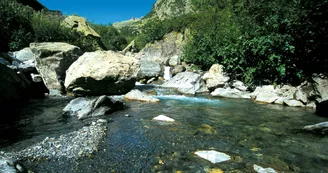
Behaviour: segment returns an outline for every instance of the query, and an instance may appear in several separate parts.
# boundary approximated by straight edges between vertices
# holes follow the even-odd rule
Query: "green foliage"
[[[45,11],[42,11],[38,12],[34,12],[33,18],[31,22],[32,22],[33,29],[35,34],[33,42],[65,42],[79,47],[84,51],[92,51],[97,50],[98,46],[96,40],[92,38],[86,37],[81,33],[79,33],[69,28],[62,26],[61,23],[63,21],[64,17],[59,15],[52,15]]]
[[[298,83],[301,79],[314,73],[327,73],[328,65],[327,55],[322,54],[327,47],[327,22],[325,18],[328,14],[327,10],[328,4],[326,0],[307,1],[305,0],[296,1],[292,3],[286,0],[263,0],[259,1],[251,0],[247,1],[233,0],[218,1],[214,0],[207,1],[201,0],[192,0],[193,6],[198,9],[199,13],[198,19],[191,27],[192,38],[185,47],[184,58],[186,61],[198,64],[206,70],[214,63],[220,63],[224,66],[226,71],[231,74],[234,78],[242,80],[248,84],[257,83]]]
[[[101,34],[101,41],[104,45],[107,50],[116,50],[114,51],[122,50],[124,49],[128,42],[127,41],[119,32],[116,28],[111,25],[110,26],[104,25],[91,24],[91,26],[100,36]]]
[[[0,38],[0,51],[5,51],[17,49],[24,47],[26,43],[30,41],[31,37],[30,37],[33,33],[32,27],[29,21],[31,20],[33,13],[33,8],[27,7],[12,0],[0,0],[0,25],[1,29]]]
[[[0,0],[0,26],[1,30],[0,39],[0,52],[13,51],[18,50],[29,46],[29,43],[34,42],[66,42],[78,46],[85,51],[95,51],[98,47],[97,42],[92,38],[85,38],[82,34],[75,32],[68,28],[61,26],[61,21],[63,20],[63,16],[57,15],[52,15],[45,11],[40,11],[38,12],[27,6],[23,5],[19,3],[14,0]]]
[[[129,38],[133,37],[136,41],[136,46],[139,50],[143,48],[147,43],[149,43],[153,42],[157,40],[161,40],[165,34],[175,31],[180,32],[184,32],[185,29],[193,23],[195,19],[195,15],[189,15],[185,14],[180,16],[168,19],[162,20],[156,19],[158,18],[152,19],[150,20],[141,27],[140,27],[138,32],[138,30],[129,30],[132,35],[126,34],[129,32],[121,32],[121,33],[124,37]],[[126,30],[124,27],[122,30]]]

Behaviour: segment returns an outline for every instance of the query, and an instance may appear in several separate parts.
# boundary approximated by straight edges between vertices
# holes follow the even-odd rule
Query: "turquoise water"
[[[169,93],[169,95],[161,94],[157,97],[162,101],[158,103],[147,103],[130,101],[126,102],[128,108],[123,111],[117,112],[107,117],[110,121],[107,136],[101,145],[100,150],[91,157],[74,161],[70,160],[47,162],[49,161],[31,162],[25,162],[26,166],[36,172],[179,172],[208,172],[212,169],[220,169],[226,172],[253,172],[253,163],[265,167],[270,167],[279,172],[304,172],[323,173],[328,172],[328,137],[324,136],[306,133],[300,130],[303,126],[326,121],[326,118],[315,116],[312,109],[287,107],[279,105],[266,105],[254,103],[250,100],[212,98],[204,96],[196,97],[179,96]],[[13,150],[37,140],[50,135],[59,135],[68,131],[80,128],[84,122],[76,121],[72,118],[63,119],[58,112],[66,103],[58,104],[52,113],[58,116],[51,117],[49,112],[47,118],[53,123],[44,125],[44,120],[33,116],[25,120],[29,131],[23,134],[21,140],[14,140],[10,146],[2,144],[2,150]],[[194,152],[199,150],[214,150],[226,153],[232,157],[231,161],[214,164],[196,156]],[[151,120],[158,115],[165,115],[176,120],[172,123],[162,123]],[[38,103],[33,102],[29,105],[32,114]],[[36,129],[51,129],[43,133]],[[125,117],[126,113],[132,117]]]

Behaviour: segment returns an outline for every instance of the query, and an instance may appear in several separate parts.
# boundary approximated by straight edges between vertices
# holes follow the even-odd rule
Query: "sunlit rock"
[[[136,89],[135,89],[133,90],[132,90],[124,96],[125,99],[130,100],[134,100],[146,102],[160,102],[160,100],[144,93],[143,93],[140,91]]]
[[[227,161],[231,160],[231,157],[228,155],[224,153],[218,152],[213,150],[209,150],[207,151],[199,151],[195,152],[195,154],[202,158],[207,160],[213,163],[218,163]]]
[[[247,90],[247,86],[242,82],[237,80],[235,80],[232,85],[233,87],[241,91],[246,91]]]
[[[183,93],[184,94],[190,94],[192,95],[196,93],[199,89],[203,87],[204,84],[201,79],[201,75],[196,73],[188,72],[182,72],[173,77],[172,79],[166,82],[162,85],[162,87],[175,88],[177,88],[179,92]]]
[[[242,91],[239,90],[235,88],[234,89],[228,88],[218,88],[210,94],[213,96],[216,96],[230,98],[245,98],[249,99],[251,98],[249,93]]]
[[[175,120],[171,118],[164,115],[160,115],[152,119],[154,120],[161,121],[170,122],[174,122]]]
[[[256,89],[251,95],[252,98],[255,98],[255,101],[259,102],[268,103],[272,103],[276,101],[279,97],[277,94],[273,85],[266,85],[268,86],[257,87]]]
[[[49,43],[30,43],[30,47],[36,58],[36,67],[48,89],[54,89],[59,90],[63,92],[65,90],[64,86],[64,82],[66,77],[66,71],[70,66],[73,62],[77,60],[79,56],[81,56],[83,52],[79,49],[81,48],[65,43],[57,42]]]
[[[206,85],[209,89],[211,91],[215,90],[216,88],[220,88],[225,86],[225,84],[229,81],[230,77],[226,76],[223,70],[223,66],[218,64],[213,64],[209,71],[210,72],[205,73],[202,78],[202,79],[206,81]]]
[[[253,166],[254,170],[258,173],[277,173],[274,169],[270,168],[264,168],[258,165],[254,164]]]
[[[139,62],[135,58],[131,57],[124,56],[116,52],[110,51],[97,51],[95,52],[89,52],[85,53],[74,62],[68,69],[66,73],[65,86],[67,90],[72,93],[76,96],[95,95],[93,96],[102,95],[116,95],[125,94],[134,88],[136,80],[136,76],[139,70]]]
[[[284,104],[289,105],[287,106],[298,107],[304,107],[305,105],[300,101],[292,99],[288,100],[284,100]]]

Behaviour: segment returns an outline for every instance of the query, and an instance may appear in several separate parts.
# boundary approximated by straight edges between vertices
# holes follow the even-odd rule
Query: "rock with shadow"
[[[89,98],[82,98],[84,97],[77,98],[71,101],[63,110],[65,113],[65,115],[76,116],[80,119],[84,119],[92,117],[102,116],[116,111],[123,110],[124,108],[124,103],[113,99],[104,95],[93,99]]]

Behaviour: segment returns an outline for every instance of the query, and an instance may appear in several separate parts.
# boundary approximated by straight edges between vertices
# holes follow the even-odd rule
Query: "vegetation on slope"
[[[162,39],[165,34],[174,31],[184,32],[188,27],[191,36],[184,50],[184,60],[198,65],[207,71],[214,62],[224,65],[225,69],[233,78],[241,80],[249,84],[270,83],[298,83],[314,73],[327,73],[328,65],[328,56],[325,55],[327,47],[328,0],[296,0],[292,2],[284,0],[190,0],[193,13],[183,14],[161,20],[155,16],[153,11],[143,20],[136,22],[135,26],[125,26],[118,31],[114,26],[98,25],[92,24],[93,28],[102,36],[101,40],[107,49],[116,50],[122,50],[130,41],[135,40],[137,49],[142,49],[147,43]],[[93,50],[92,46],[81,35],[61,26],[62,16],[50,16],[45,11],[38,12],[13,0],[1,0],[0,5],[0,18],[1,36],[0,51],[17,50],[27,46],[30,42],[53,41],[59,41],[71,43],[87,50]],[[188,2],[184,0],[176,0],[176,7],[185,8],[180,2]]]
[[[85,51],[93,51],[97,49],[96,45],[83,35],[61,25],[64,18],[64,16],[55,14],[46,10],[36,11],[30,7],[22,4],[14,0],[0,0],[0,27],[1,31],[0,38],[0,52],[12,51],[19,50],[25,47],[28,47],[30,42],[66,42],[78,46]],[[125,38],[120,37],[117,30],[111,27],[107,27],[103,25],[93,25],[94,29],[102,36],[102,40],[101,40],[107,49],[117,50],[121,49],[121,44],[126,44]]]
[[[148,20],[148,22],[140,27],[140,33],[135,36],[138,49],[142,48],[145,44],[162,38],[164,34],[173,31],[183,31],[188,27],[191,32],[191,39],[187,44],[184,50],[184,60],[188,62],[200,65],[203,69],[208,70],[213,63],[219,63],[224,65],[226,71],[232,75],[235,79],[241,80],[249,84],[262,84],[293,83],[297,84],[314,73],[327,73],[328,65],[328,58],[325,54],[327,46],[327,28],[328,22],[327,18],[328,0],[316,0],[312,1],[302,0],[297,0],[292,2],[285,0],[262,0],[258,1],[252,0],[190,0],[192,4],[193,9],[197,13],[190,13],[162,20],[156,19]]]

